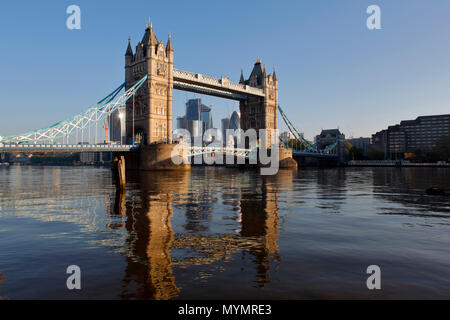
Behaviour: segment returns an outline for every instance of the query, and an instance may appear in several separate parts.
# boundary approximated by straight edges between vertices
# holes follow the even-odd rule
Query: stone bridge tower
[[[250,96],[249,95],[248,100],[240,102],[241,121],[241,128],[245,131],[252,128],[257,130],[259,135],[259,129],[277,129],[278,87],[278,82],[275,70],[269,76],[266,72],[265,66],[262,66],[261,62],[258,58],[248,80],[244,80],[243,74],[241,73],[240,83],[262,89],[265,95],[264,97]],[[267,142],[270,146],[271,130],[268,130],[267,138]]]
[[[133,98],[128,100],[126,106],[126,112],[127,116],[126,121],[127,143],[131,143],[133,136],[135,141],[145,145],[156,143],[171,143],[172,139],[172,102],[173,80],[173,61],[174,53],[170,36],[166,45],[158,41],[155,35],[152,25],[149,21],[142,39],[137,45],[134,54],[129,40],[128,47],[125,56],[125,72],[126,90],[133,86],[134,84],[147,74],[148,78],[147,83],[140,88],[134,98],[134,108],[133,105]]]

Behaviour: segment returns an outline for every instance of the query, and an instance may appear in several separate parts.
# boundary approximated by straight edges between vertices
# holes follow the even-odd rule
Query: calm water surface
[[[434,185],[450,188],[450,170],[426,168],[381,168],[301,169],[297,171],[282,171],[274,177],[261,177],[256,172],[222,168],[193,168],[191,172],[176,173],[154,172],[128,176],[126,194],[116,193],[110,170],[101,168],[57,167],[0,167],[0,296],[4,299],[66,299],[87,298],[110,299],[220,299],[224,298],[271,299],[399,298],[450,298],[450,198],[424,195],[424,189]],[[372,264],[380,265],[382,273],[382,291],[369,291],[366,286],[366,268]],[[66,267],[73,264],[81,266],[82,291],[69,291],[66,287]]]

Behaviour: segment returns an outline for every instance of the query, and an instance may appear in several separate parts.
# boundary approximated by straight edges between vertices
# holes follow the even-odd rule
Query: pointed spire
[[[241,69],[241,74],[239,83],[242,84],[246,83],[245,82],[243,74],[243,69]]]
[[[133,52],[131,46],[131,40],[132,39],[128,38],[128,45],[127,50],[125,56],[133,56]]]
[[[146,27],[146,31],[142,42],[144,45],[145,46],[156,46],[158,45],[158,41],[153,30],[152,23],[151,24],[150,19],[149,17],[148,23]]]
[[[150,46],[156,46],[158,45],[158,41],[152,27],[150,29],[150,34],[148,44]]]
[[[275,66],[273,69],[273,80],[276,81],[277,81],[276,71],[275,70]]]
[[[167,52],[172,51],[173,51],[173,49],[171,39],[171,33],[169,32],[168,36],[168,40],[167,44],[166,49]]]
[[[258,57],[251,73],[248,82],[249,80],[250,85],[254,85],[259,86],[263,84],[264,79],[266,76],[265,71],[262,65],[261,61]]]

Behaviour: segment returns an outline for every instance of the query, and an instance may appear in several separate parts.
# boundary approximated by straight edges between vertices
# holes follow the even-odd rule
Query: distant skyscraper
[[[202,122],[199,120],[187,120],[187,128],[186,128],[190,133],[193,140],[195,137],[199,137],[202,136]]]
[[[178,128],[183,128],[188,130],[193,138],[195,137],[202,136],[209,129],[213,129],[212,109],[204,104],[203,106],[201,99],[189,99],[186,104],[186,116],[182,118],[177,118],[177,124]]]
[[[203,123],[203,131],[214,128],[213,127],[213,121],[212,117],[211,108],[204,105],[201,105],[201,120]]]
[[[228,117],[221,120],[221,122],[222,139],[225,143],[226,139],[226,131],[229,127],[230,122],[230,118]]]
[[[186,116],[182,116],[184,117],[179,117],[176,119],[177,123],[177,129],[187,129],[187,123]]]
[[[240,119],[240,112],[239,114],[236,110],[232,115],[230,119],[229,129],[233,129],[236,130],[241,128]]]
[[[189,120],[201,120],[201,105],[202,107],[201,99],[191,99],[187,101],[186,106],[186,119]]]
[[[228,129],[232,130],[236,130],[241,129],[240,116],[240,112],[239,114],[236,110],[232,115],[230,119],[230,123],[229,124]],[[224,140],[225,142],[225,144],[229,144],[231,138],[229,137],[231,136],[225,136]],[[235,135],[234,140],[234,142],[236,146],[238,145],[239,141]]]
[[[111,119],[110,126],[111,124],[110,133],[110,140],[116,142],[123,144],[125,144],[125,136],[126,134],[125,129],[126,117],[125,106],[121,106],[115,111],[111,114]]]

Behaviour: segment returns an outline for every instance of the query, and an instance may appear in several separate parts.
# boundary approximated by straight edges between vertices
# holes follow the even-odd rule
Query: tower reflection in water
[[[188,184],[189,174],[185,172],[160,172],[156,173],[141,173],[136,177],[131,177],[137,180],[138,188],[134,189],[125,207],[126,211],[126,221],[125,225],[128,233],[127,244],[127,266],[125,271],[124,286],[121,298],[133,298],[142,299],[147,298],[161,300],[171,299],[177,296],[179,292],[173,275],[170,249],[174,239],[174,234],[171,224],[171,218],[173,214],[172,203],[173,194],[186,193]],[[125,199],[119,192],[116,197],[122,197],[122,203]],[[119,203],[115,208],[124,208]]]
[[[196,168],[195,177],[189,172],[147,172],[128,175],[129,183],[126,196],[119,192],[111,205],[112,214],[124,216],[124,225],[127,231],[126,250],[127,265],[123,282],[122,299],[154,299],[163,300],[176,298],[181,292],[183,287],[192,286],[196,280],[199,267],[218,263],[223,272],[226,263],[232,259],[232,254],[252,255],[251,260],[256,269],[254,282],[258,288],[271,281],[268,271],[276,272],[274,267],[280,260],[278,244],[279,227],[277,196],[280,186],[292,186],[292,181],[295,171],[281,171],[277,176],[261,177],[255,172],[226,169]],[[212,221],[217,211],[213,206],[221,206],[225,214],[219,219],[227,221],[221,230]],[[181,279],[178,284],[175,277],[176,269],[184,274],[192,272],[190,284]],[[173,229],[174,207],[176,212],[177,232]],[[196,266],[196,272],[189,269]],[[215,274],[209,274],[210,280]]]

